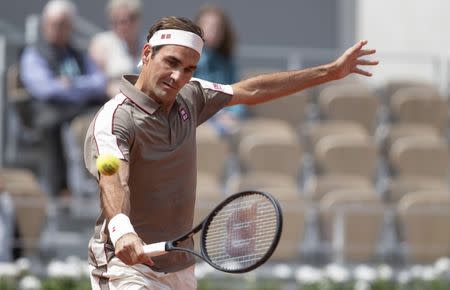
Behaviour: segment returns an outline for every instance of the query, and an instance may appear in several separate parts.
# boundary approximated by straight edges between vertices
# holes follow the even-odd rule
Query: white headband
[[[201,55],[203,46],[203,42],[202,38],[198,35],[194,33],[182,30],[174,29],[168,29],[164,30],[159,30],[155,32],[151,38],[148,43],[153,47],[170,44],[175,45],[179,45],[187,47],[192,49],[196,51]],[[142,60],[138,63],[138,69],[143,65]]]

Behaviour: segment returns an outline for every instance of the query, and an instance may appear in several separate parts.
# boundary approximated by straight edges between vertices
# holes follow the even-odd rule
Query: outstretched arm
[[[368,76],[372,74],[358,66],[377,65],[379,61],[366,60],[361,57],[368,55],[373,55],[376,51],[373,49],[363,49],[367,42],[363,40],[346,50],[345,53],[333,62],[325,65],[310,68],[302,70],[271,73],[261,75],[247,79],[232,85],[234,95],[228,105],[244,104],[251,105],[257,104],[269,101],[280,97],[289,95],[308,88],[331,81],[341,79],[352,73]]]

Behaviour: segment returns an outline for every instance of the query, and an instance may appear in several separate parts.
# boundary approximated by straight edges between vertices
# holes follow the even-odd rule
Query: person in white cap
[[[192,229],[196,184],[196,127],[207,120],[223,107],[238,104],[254,105],[294,93],[313,86],[342,78],[352,73],[368,76],[372,74],[359,66],[376,65],[376,61],[361,58],[375,53],[374,49],[363,49],[368,41],[360,41],[350,48],[340,57],[331,63],[303,70],[279,72],[257,76],[234,84],[218,84],[192,78],[201,55],[203,44],[201,29],[188,19],[179,17],[164,17],[153,25],[147,37],[148,43],[144,45],[140,64],[142,68],[139,75],[127,75],[123,77],[119,94],[105,104],[91,124],[86,137],[84,153],[86,166],[99,182],[102,211],[89,247],[92,289],[197,289],[194,271],[195,258],[188,254],[177,250],[158,256],[144,254],[143,245],[173,239]],[[118,172],[108,176],[99,173],[95,165],[98,156],[106,153],[112,154],[121,160]],[[192,239],[180,246],[193,247]]]

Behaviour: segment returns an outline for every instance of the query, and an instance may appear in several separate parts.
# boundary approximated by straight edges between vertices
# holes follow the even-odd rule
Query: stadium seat
[[[331,174],[329,175],[322,175],[314,176],[308,180],[305,185],[305,197],[310,200],[317,202],[320,200],[328,193],[335,190],[341,190],[345,189],[350,190],[356,190],[367,191],[374,190],[374,186],[372,182],[365,177],[348,175]]]
[[[271,258],[272,261],[287,262],[299,262],[300,254],[301,254],[300,247],[305,235],[306,225],[306,217],[307,205],[300,199],[297,193],[297,201],[290,198],[285,200],[282,196],[284,195],[279,189],[275,195],[279,200],[283,215],[283,230],[281,238],[276,250]],[[294,196],[294,194],[285,194],[285,196]]]
[[[410,263],[428,263],[433,262],[440,257],[450,256],[450,228],[448,223],[450,219],[450,196],[448,192],[434,191],[423,191],[421,192],[409,193],[400,200],[397,208],[399,220],[401,237],[404,244],[406,256],[406,261]]]
[[[402,197],[411,192],[420,191],[441,191],[446,192],[449,188],[448,182],[442,179],[424,176],[408,176],[402,177],[403,176],[395,178],[389,180],[385,194],[387,201],[394,204],[401,200]]]
[[[254,106],[249,106],[248,109],[250,117],[249,120],[256,119],[263,119],[280,120],[286,122],[296,129],[306,120],[307,114],[307,108],[309,100],[311,97],[308,91],[304,91],[285,97]]]
[[[398,139],[392,146],[389,155],[389,160],[395,176],[420,176],[436,178],[446,181],[448,177],[449,171],[450,160],[448,147],[444,139],[438,139],[409,136]]]
[[[369,137],[354,135],[355,136],[336,135],[334,136],[326,136],[319,141],[315,148],[314,156],[318,173],[323,175],[332,174],[362,176],[372,181],[375,176],[376,170],[377,168],[378,154],[376,146]]]
[[[63,137],[65,152],[68,160],[67,165],[68,185],[73,197],[77,198],[88,197],[95,197],[97,200],[97,190],[98,192],[97,182],[93,176],[89,173],[85,167],[84,160],[84,144],[87,131],[91,122],[95,116],[95,112],[85,114],[75,117],[68,125],[63,128]]]
[[[391,98],[391,114],[393,123],[422,124],[431,126],[437,129],[442,134],[446,134],[449,107],[448,106],[448,102],[428,89],[422,88],[404,88],[398,90]]]
[[[203,124],[197,128],[196,139],[197,137],[197,164],[198,172],[203,173],[208,173],[221,182],[225,176],[226,168],[230,152],[229,145],[226,140],[220,137],[215,129],[208,124]]]
[[[377,96],[366,86],[362,84],[337,84],[335,85],[330,85],[324,89],[322,91],[319,96],[319,103],[321,115],[323,120],[345,121],[354,122],[364,127],[371,136],[377,126],[379,103]]]
[[[48,200],[47,195],[42,190],[35,177],[31,171],[24,169],[1,168],[0,171],[0,178],[3,182],[4,187],[4,191],[9,192],[11,196],[15,209],[16,219],[25,256],[31,256],[38,254],[40,237],[46,221]]]
[[[298,178],[301,166],[302,158],[302,150],[298,136],[294,131],[272,130],[268,130],[249,133],[242,136],[238,145],[238,156],[241,163],[241,168],[246,172],[276,172],[282,174],[291,176],[294,178]]]
[[[426,80],[412,79],[389,79],[383,87],[383,98],[386,105],[389,105],[391,97],[400,89],[409,88],[417,88],[421,90],[431,96],[440,94],[436,86],[430,82]]]
[[[321,226],[322,245],[326,253],[331,252],[331,257],[333,261],[339,263],[346,262],[350,263],[355,262],[366,262],[375,261],[377,257],[377,252],[383,223],[384,209],[381,201],[375,191],[367,190],[368,191],[357,190],[337,190],[327,193],[320,201],[319,207]]]
[[[226,188],[227,188],[227,193],[231,194],[236,192],[248,190],[258,190],[275,189],[280,188],[285,189],[287,188],[292,190],[286,192],[298,192],[298,185],[297,180],[290,175],[283,174],[275,172],[269,172],[254,171],[243,174],[238,174],[233,176],[228,180]],[[294,197],[295,200],[298,197]]]
[[[29,94],[25,89],[20,79],[19,64],[13,64],[7,68],[7,76],[6,89],[8,110],[7,115],[8,120],[7,125],[8,138],[6,138],[5,147],[5,161],[13,166],[24,166],[33,169],[37,174],[39,169],[39,149],[42,144],[41,133],[33,125],[31,102],[31,98]]]
[[[391,148],[393,143],[399,139],[404,137],[413,136],[421,137],[429,139],[437,139],[441,138],[440,132],[435,128],[429,125],[424,124],[404,123],[398,123],[394,124],[388,125],[382,129],[384,132],[382,137],[380,132],[379,138],[381,145],[383,154],[387,155]]]
[[[368,136],[367,130],[361,125],[355,122],[345,121],[325,121],[321,122],[315,122],[311,123],[304,127],[305,131],[305,137],[309,140],[306,142],[308,145],[308,151],[311,153],[319,141],[323,138],[327,136],[342,135],[349,136]]]

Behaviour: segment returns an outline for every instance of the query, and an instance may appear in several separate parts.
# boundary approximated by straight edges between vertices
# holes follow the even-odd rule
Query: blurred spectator
[[[139,35],[140,20],[141,0],[110,0],[107,6],[106,11],[110,22],[111,30],[97,34],[92,40],[89,50],[91,56],[105,73],[109,80],[107,92],[109,97],[115,96],[119,91],[118,86],[122,75],[129,73],[139,73],[136,65],[140,59],[140,55],[143,44]]]
[[[41,170],[47,191],[54,195],[67,193],[66,171],[61,134],[61,130],[64,124],[71,121],[77,115],[88,112],[91,108],[96,109],[106,100],[105,93],[106,81],[103,74],[89,57],[70,42],[73,30],[73,25],[76,15],[76,7],[69,0],[50,0],[45,6],[42,13],[42,31],[43,39],[36,44],[25,48],[20,61],[20,76],[25,87],[32,97],[33,123],[40,131],[44,144],[43,161]]]
[[[194,76],[198,78],[216,83],[225,84],[231,84],[238,81],[237,72],[234,60],[235,35],[229,19],[223,10],[218,7],[210,5],[201,7],[196,17],[196,24],[200,26],[204,33],[204,48]],[[244,105],[235,105],[237,106],[226,107],[219,112],[209,121],[218,131],[222,135],[232,134],[237,128],[241,119],[245,117],[246,110]]]

